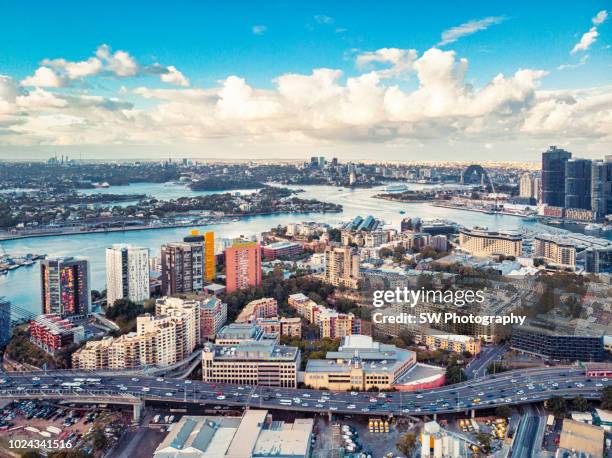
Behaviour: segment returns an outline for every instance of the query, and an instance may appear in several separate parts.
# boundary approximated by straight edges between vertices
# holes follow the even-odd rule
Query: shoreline
[[[258,216],[290,214],[323,213],[321,214],[332,213],[341,213],[343,210],[334,211],[328,210],[314,212],[310,211],[296,212],[264,212],[249,214],[236,214],[224,215],[222,220],[217,222],[210,222],[205,224],[201,224],[193,222],[187,223],[170,223],[162,225],[133,226],[127,227],[100,228],[96,229],[82,230],[78,229],[72,230],[61,230],[41,233],[23,234],[24,235],[16,234],[0,235],[0,242],[4,241],[19,240],[34,238],[61,236],[71,236],[92,234],[99,233],[108,233],[134,231],[141,231],[165,229],[169,229],[183,227],[206,226],[211,225],[227,224],[232,221],[226,218],[234,218],[243,219]]]
[[[492,215],[497,215],[512,216],[523,219],[529,218],[533,217],[530,215],[523,215],[510,212],[501,211],[483,210],[485,209],[471,208],[458,206],[448,205],[437,203],[433,203],[432,206],[451,209],[456,210],[460,210],[480,213]]]

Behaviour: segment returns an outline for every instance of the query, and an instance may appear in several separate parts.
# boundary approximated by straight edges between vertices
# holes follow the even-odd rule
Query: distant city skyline
[[[466,6],[445,2],[418,6],[393,2],[361,3],[349,8],[317,1],[302,5],[237,3],[185,2],[179,9],[153,3],[145,12],[140,5],[122,5],[113,1],[99,7],[67,1],[38,7],[35,11],[19,2],[7,1],[0,22],[0,138],[0,160],[45,159],[56,153],[87,160],[191,158],[208,159],[300,159],[319,154],[346,160],[439,161],[537,161],[549,145],[556,145],[582,158],[600,158],[612,152],[612,45],[609,12],[602,1],[495,4],[475,1]]]

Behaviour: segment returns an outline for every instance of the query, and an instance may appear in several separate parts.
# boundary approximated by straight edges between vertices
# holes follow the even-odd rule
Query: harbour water
[[[243,235],[249,236],[289,222],[314,221],[334,224],[351,219],[358,215],[365,216],[370,214],[385,221],[389,227],[398,228],[402,217],[442,218],[451,220],[465,226],[487,226],[490,230],[534,229],[538,223],[524,221],[519,217],[472,212],[436,207],[426,203],[403,203],[377,199],[372,196],[385,191],[384,187],[364,189],[350,189],[331,186],[294,186],[305,191],[298,196],[341,204],[343,208],[343,213],[280,214],[248,217],[229,223],[197,227],[193,229],[215,231],[216,237],[233,238]],[[45,253],[49,256],[81,256],[90,259],[92,289],[105,289],[105,248],[115,243],[129,243],[150,248],[152,257],[158,255],[162,243],[179,240],[189,232],[185,227],[151,230],[81,234],[66,236],[54,236],[7,241],[0,243],[5,251],[15,255],[23,255],[27,253]],[[40,312],[40,276],[39,263],[15,270],[0,278],[0,294],[19,307],[36,313]],[[141,193],[164,199],[174,198],[182,196],[211,194],[211,192],[199,192],[193,191],[181,184],[141,183],[135,185],[88,190],[89,194],[99,192],[120,194]],[[427,185],[409,184],[409,189],[426,189]],[[240,192],[254,192],[248,189]]]

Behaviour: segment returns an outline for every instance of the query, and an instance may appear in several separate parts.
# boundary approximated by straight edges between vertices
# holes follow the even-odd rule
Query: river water
[[[518,217],[503,215],[494,215],[435,207],[425,203],[400,203],[376,199],[372,196],[381,192],[383,188],[361,189],[351,189],[317,185],[293,187],[303,189],[300,198],[314,198],[343,205],[343,213],[325,214],[316,213],[304,214],[283,214],[248,217],[236,222],[198,227],[197,229],[215,231],[216,237],[231,238],[256,234],[276,226],[292,222],[311,221],[324,222],[332,224],[349,220],[358,215],[364,216],[371,215],[383,220],[391,227],[399,229],[400,220],[405,217],[445,218],[466,226],[486,226],[492,230],[534,228],[537,223],[527,222]],[[105,288],[105,248],[116,243],[129,243],[150,248],[152,256],[158,256],[162,243],[179,240],[190,232],[186,227],[150,230],[81,234],[66,236],[53,236],[6,241],[1,243],[2,248],[13,256],[29,253],[43,253],[49,256],[80,256],[88,258],[90,262],[92,288],[100,290]],[[40,269],[37,262],[34,266],[18,268],[0,277],[0,296],[4,296],[19,307],[40,314]],[[141,193],[164,199],[186,196],[211,194],[211,192],[200,192],[192,191],[181,184],[138,183],[133,185],[91,190],[87,193],[114,193],[118,194]],[[428,185],[408,185],[412,189],[424,189]],[[254,192],[245,189],[242,193]]]

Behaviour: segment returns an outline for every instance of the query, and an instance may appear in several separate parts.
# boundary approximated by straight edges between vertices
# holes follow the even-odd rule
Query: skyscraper
[[[261,283],[261,249],[259,243],[255,242],[241,242],[236,242],[225,250],[226,276],[226,288],[227,292],[232,292],[238,289],[247,288],[251,286],[259,286]]]
[[[607,156],[605,161],[598,160],[592,162],[591,191],[591,208],[597,218],[602,218],[609,214],[612,214],[612,156]]]
[[[542,153],[542,173],[541,177],[542,197],[542,203],[550,206],[563,207],[565,204],[565,173],[566,163],[571,157],[571,153],[561,149],[559,149],[555,146],[551,146],[548,150]]]
[[[3,297],[0,297],[0,345],[3,345],[8,342],[11,336],[11,302],[7,300]]]
[[[56,314],[61,316],[78,315],[84,315],[89,313],[91,301],[89,275],[89,264],[87,260],[70,257],[62,257],[58,258],[49,258],[41,261],[41,282],[42,314]]]
[[[536,190],[537,185],[536,181],[537,177],[535,177],[530,173],[524,173],[521,177],[519,183],[519,196],[525,198],[538,198],[537,189]]]
[[[565,202],[564,206],[567,208],[575,208],[591,210],[591,161],[586,159],[569,159],[565,165]]]
[[[162,277],[162,294],[169,295],[201,291],[204,286],[205,281],[214,279],[215,274],[214,251],[214,232],[209,232],[202,236],[196,231],[189,236],[184,238],[183,242],[174,242],[163,245],[161,251]]]
[[[149,282],[149,252],[148,248],[135,247],[127,244],[116,244],[106,250],[107,304],[112,305],[118,299],[125,298],[135,302],[142,302],[150,297]]]
[[[351,247],[339,247],[337,248],[328,248],[325,252],[325,269],[324,278],[326,282],[338,286],[343,286],[351,288],[357,288],[360,275],[360,270],[359,255],[355,253]]]

